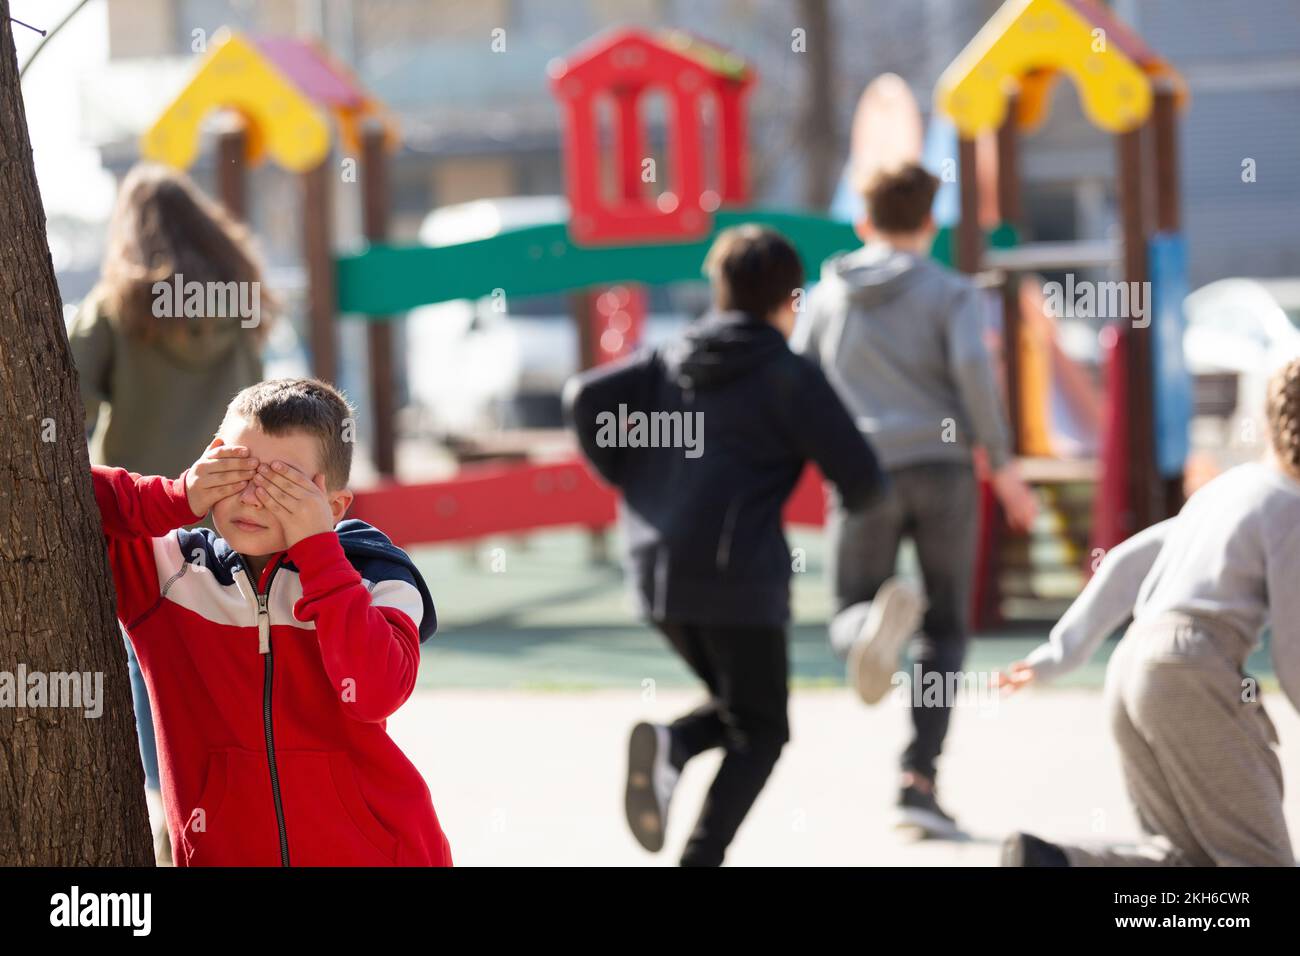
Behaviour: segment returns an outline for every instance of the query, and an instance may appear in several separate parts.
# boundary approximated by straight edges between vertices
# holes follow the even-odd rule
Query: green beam
[[[582,247],[572,245],[564,222],[511,230],[483,240],[442,247],[373,245],[360,254],[341,256],[336,261],[337,312],[380,320],[422,305],[458,299],[476,299],[500,289],[509,297],[563,292],[624,282],[658,285],[701,279],[702,260],[718,231],[747,222],[773,227],[787,237],[799,251],[810,279],[818,275],[822,261],[834,254],[860,245],[851,226],[819,216],[759,209],[725,209],[716,214],[713,234],[694,242]]]
[[[937,261],[951,268],[955,268],[955,231],[953,227],[944,226],[937,231],[930,254]],[[1019,236],[1015,227],[1006,223],[1002,223],[985,233],[985,241],[988,248],[995,249],[1008,249],[1016,247],[1019,242]]]

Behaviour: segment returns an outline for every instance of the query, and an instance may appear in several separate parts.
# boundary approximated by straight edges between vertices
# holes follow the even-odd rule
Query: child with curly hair
[[[1272,377],[1266,402],[1271,451],[1267,461],[1236,466],[1196,492],[1177,516],[1146,530],[1110,552],[1089,585],[1053,631],[1050,641],[1016,664],[1005,679],[1014,687],[1057,675],[1083,662],[1131,613],[1134,620],[1107,665],[1106,698],[1113,733],[1120,751],[1126,785],[1146,838],[1135,847],[1058,846],[1021,832],[1004,843],[1004,866],[1253,865],[1294,866],[1295,859],[1283,810],[1283,782],[1276,731],[1244,666],[1266,622],[1272,625],[1272,655],[1278,680],[1293,705],[1300,709],[1300,372],[1300,359],[1294,359]]]

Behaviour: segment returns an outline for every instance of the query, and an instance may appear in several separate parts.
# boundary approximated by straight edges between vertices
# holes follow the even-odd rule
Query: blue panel
[[[1192,382],[1183,351],[1185,324],[1182,306],[1188,291],[1186,241],[1182,235],[1165,233],[1152,238],[1149,245],[1149,263],[1151,282],[1151,309],[1154,368],[1153,372],[1157,467],[1162,477],[1171,478],[1180,475],[1189,452],[1189,431],[1193,405]]]

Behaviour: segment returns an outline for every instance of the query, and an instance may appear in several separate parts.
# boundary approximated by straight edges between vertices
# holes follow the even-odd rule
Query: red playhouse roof
[[[364,90],[348,70],[312,41],[287,37],[265,36],[249,38],[258,51],[307,98],[329,110],[337,119],[345,144],[352,149],[359,149],[358,124],[365,118],[372,117],[380,121],[385,130],[386,147],[391,151],[399,145],[399,135],[396,123],[390,114]]]
[[[579,95],[587,83],[606,86],[612,78],[619,84],[643,85],[661,81],[665,75],[696,76],[701,83],[747,85],[753,81],[753,72],[745,62],[735,54],[681,31],[675,31],[659,36],[651,36],[635,29],[625,28],[602,35],[587,43],[570,56],[553,61],[547,69],[557,95],[567,99]]]
[[[746,193],[746,132],[743,100],[756,75],[739,56],[683,33],[654,36],[631,28],[610,32],[581,47],[572,57],[554,61],[547,69],[564,114],[566,177],[571,210],[570,235],[576,242],[589,244],[697,238],[708,233],[713,213],[723,202],[742,202]],[[667,183],[641,179],[647,157],[645,118],[637,105],[641,97],[659,89],[674,102],[666,122],[666,144],[672,175]],[[617,188],[614,198],[602,194],[601,155],[608,151],[599,134],[599,103],[606,98],[616,109],[614,153]],[[710,97],[716,105],[716,122],[706,131],[702,120],[700,102]],[[710,182],[707,167],[710,153],[715,157],[718,182]],[[647,196],[646,182],[654,183],[658,196]]]
[[[311,100],[332,109],[362,109],[368,101],[366,94],[349,74],[330,60],[324,53],[308,41],[285,37],[249,37],[257,49],[288,79]]]

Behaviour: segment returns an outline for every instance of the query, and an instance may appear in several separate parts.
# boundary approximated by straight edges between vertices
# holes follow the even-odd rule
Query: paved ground
[[[1136,836],[1136,825],[1126,805],[1116,755],[1105,733],[1099,694],[1090,690],[1029,691],[996,705],[972,703],[957,712],[942,782],[942,797],[972,836],[965,842],[910,842],[890,829],[894,758],[905,739],[907,713],[894,703],[867,710],[842,690],[806,690],[795,693],[792,707],[793,739],[735,844],[729,862],[736,865],[995,865],[999,837],[1019,827],[1061,838],[1126,840]],[[657,857],[643,852],[626,831],[621,805],[627,729],[637,718],[668,719],[696,700],[689,690],[667,690],[646,701],[638,687],[586,692],[422,690],[391,720],[391,733],[422,770],[460,865],[671,865],[687,836],[718,758],[703,756],[686,769],[670,821],[668,849]],[[1283,741],[1288,744],[1288,817],[1300,827],[1300,718],[1276,696],[1270,708]]]
[[[622,598],[618,571],[588,563],[583,536],[565,533],[490,543],[474,552],[459,548],[422,549],[417,555],[439,607],[442,632],[426,646],[419,691],[390,722],[391,732],[424,773],[460,864],[670,864],[685,838],[718,758],[709,754],[688,767],[676,800],[667,852],[657,857],[643,853],[626,832],[621,804],[627,730],[636,719],[668,719],[697,702],[695,682],[655,635],[632,621]],[[1000,836],[1019,827],[1062,838],[1120,840],[1136,836],[1098,694],[1108,649],[1059,689],[1034,690],[1006,700],[973,692],[957,711],[941,784],[943,800],[971,833],[965,842],[913,842],[890,827],[896,755],[907,737],[907,712],[894,701],[868,711],[841,688],[842,668],[826,647],[823,625],[827,609],[818,535],[800,534],[791,543],[807,550],[807,571],[795,577],[793,740],[740,836],[729,861],[739,865],[993,865]],[[1269,707],[1283,739],[1291,821],[1300,821],[1300,719],[1274,691]],[[973,646],[967,670],[983,674],[1023,655],[1044,633],[982,637]],[[1270,688],[1265,656],[1251,663]]]

